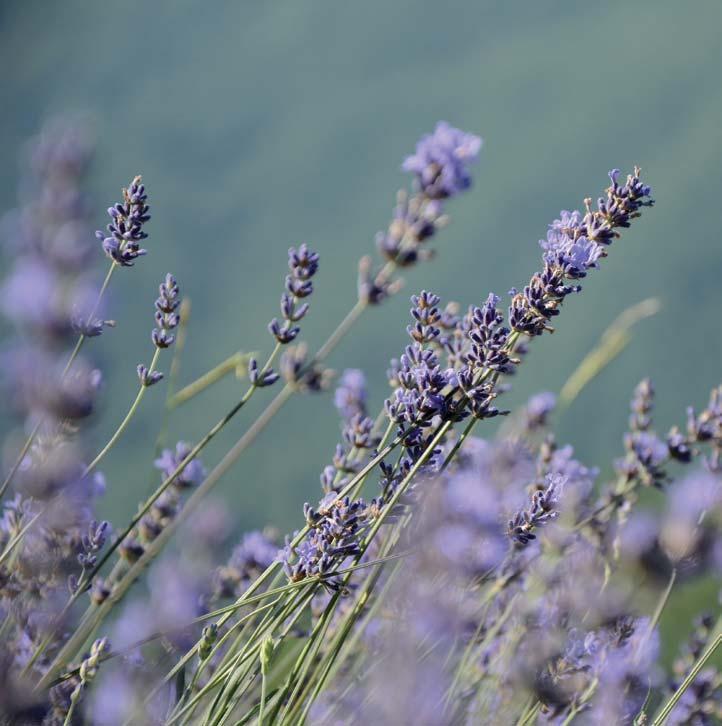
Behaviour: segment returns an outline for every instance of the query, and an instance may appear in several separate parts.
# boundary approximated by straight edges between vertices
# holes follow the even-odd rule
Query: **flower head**
[[[430,199],[440,199],[451,197],[468,188],[471,184],[471,178],[467,166],[476,160],[483,141],[479,137],[454,127],[444,121],[440,121],[432,133],[423,136],[417,145],[415,153],[405,159],[402,166],[403,170],[414,174],[421,189]]]
[[[149,207],[147,203],[147,195],[145,187],[140,176],[135,176],[128,188],[123,189],[123,201],[113,205],[108,210],[111,221],[107,226],[108,235],[101,231],[96,231],[96,237],[101,240],[105,254],[120,266],[132,266],[136,258],[147,253],[139,244],[148,236],[143,227],[150,220]]]

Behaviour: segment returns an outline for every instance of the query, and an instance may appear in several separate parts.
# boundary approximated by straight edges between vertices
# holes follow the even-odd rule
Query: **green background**
[[[369,374],[374,402],[384,399],[386,362],[404,346],[409,294],[423,286],[466,305],[523,284],[540,263],[537,242],[561,208],[574,209],[606,187],[608,168],[641,165],[657,200],[564,310],[555,334],[537,342],[505,402],[514,405],[536,390],[557,390],[617,313],[648,296],[659,296],[664,310],[640,326],[628,351],[592,383],[559,421],[560,439],[571,442],[585,462],[605,468],[620,451],[630,393],[639,378],[650,374],[658,388],[658,428],[682,421],[687,404],[701,405],[722,377],[720,323],[722,152],[722,4],[718,0],[625,2],[414,2],[402,0],[355,2],[197,2],[188,0],[48,3],[25,0],[0,6],[0,51],[3,109],[0,119],[0,198],[5,209],[15,204],[17,150],[48,116],[65,110],[89,111],[96,120],[98,151],[92,182],[99,226],[105,223],[103,211],[136,172],[145,175],[153,212],[147,258],[114,278],[109,312],[119,327],[91,344],[109,380],[94,440],[100,446],[136,393],[135,364],[149,359],[154,289],[164,272],[173,271],[194,304],[181,380],[187,382],[238,348],[269,350],[266,322],[277,313],[288,245],[307,240],[321,252],[322,266],[303,336],[312,346],[320,344],[354,300],[357,258],[373,249],[373,234],[386,225],[397,188],[406,182],[398,167],[419,136],[443,118],[485,139],[473,191],[449,205],[453,223],[438,239],[439,258],[410,272],[404,293],[366,316],[329,361],[334,368],[361,367]],[[339,428],[330,396],[296,398],[219,487],[239,530],[272,521],[285,531],[301,524],[301,503],[319,497],[318,473],[333,451]],[[149,391],[140,416],[104,465],[110,483],[103,511],[119,526],[149,487],[151,457],[163,389]],[[173,416],[172,436],[194,441],[211,426],[245,387],[229,379]],[[211,466],[236,439],[272,394],[263,391],[202,457]]]

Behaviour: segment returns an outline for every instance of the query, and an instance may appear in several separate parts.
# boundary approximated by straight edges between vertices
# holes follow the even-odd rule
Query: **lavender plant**
[[[324,362],[360,315],[401,290],[399,271],[431,258],[428,242],[448,222],[447,203],[469,190],[481,139],[441,122],[403,163],[413,182],[399,194],[391,223],[375,239],[383,262],[360,261],[357,301],[316,352],[298,340],[320,269],[319,256],[306,243],[290,249],[279,318],[270,320],[271,352],[232,357],[189,386],[197,396],[244,359],[248,388],[199,441],[159,447],[153,461],[160,480],[128,523],[111,525],[95,516],[95,500],[106,485],[97,467],[128,428],[148,390],[164,386],[160,355],[174,343],[188,309],[173,275],[163,278],[155,305],[151,360],[137,365],[139,392],[116,430],[93,458],[87,456],[101,377],[86,358],[85,342],[113,324],[101,312],[112,273],[146,254],[149,194],[138,176],[109,210],[110,225],[97,235],[110,266],[103,283],[96,283],[90,222],[94,210],[81,189],[91,150],[84,133],[67,124],[48,128],[34,144],[26,197],[3,225],[10,268],[1,292],[2,310],[18,332],[5,344],[3,373],[19,429],[9,435],[0,527],[0,710],[6,723],[81,724],[425,724],[530,723],[709,724],[722,722],[722,680],[714,660],[722,639],[719,603],[707,602],[671,669],[663,656],[660,622],[679,583],[720,577],[722,506],[722,388],[713,390],[707,406],[661,436],[654,430],[654,386],[645,378],[633,392],[629,425],[606,482],[554,436],[555,395],[541,392],[516,412],[500,407],[510,377],[520,370],[531,340],[553,330],[566,301],[609,253],[611,244],[654,202],[638,167],[623,180],[615,169],[601,198],[554,220],[541,244],[541,267],[507,302],[490,292],[465,308],[424,289],[411,297],[409,341],[388,369],[389,392],[377,416],[370,409],[365,374],[354,367],[342,372],[332,399],[340,420],[340,441],[320,469],[320,502],[303,506],[300,529],[283,539],[273,529],[245,533],[226,558],[217,556],[228,544],[228,512],[208,501],[208,494],[292,396],[326,392],[334,376]],[[279,392],[227,453],[210,468],[207,446],[257,393],[278,384]],[[479,422],[509,415],[505,425],[477,434]],[[163,400],[165,408],[181,406],[191,394]]]

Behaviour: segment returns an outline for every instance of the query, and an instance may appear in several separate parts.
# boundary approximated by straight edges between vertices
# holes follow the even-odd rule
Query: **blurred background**
[[[106,313],[119,325],[88,346],[105,372],[107,383],[94,436],[99,447],[108,438],[136,393],[135,364],[148,361],[156,285],[171,270],[193,303],[179,383],[187,383],[238,349],[269,351],[266,324],[277,312],[289,245],[307,241],[321,253],[322,266],[302,338],[318,347],[354,301],[358,257],[374,251],[373,234],[387,225],[397,188],[405,184],[400,162],[441,118],[484,137],[473,191],[450,203],[451,225],[437,238],[438,258],[409,272],[403,293],[366,315],[328,362],[336,370],[358,366],[368,373],[374,404],[386,396],[385,367],[405,346],[409,295],[423,287],[466,305],[523,284],[540,264],[538,241],[561,209],[581,208],[583,197],[600,195],[612,167],[642,166],[657,203],[612,250],[612,254],[565,308],[556,333],[536,343],[503,405],[515,406],[536,390],[557,391],[616,315],[650,295],[661,299],[662,312],[637,326],[632,343],[558,419],[559,439],[573,444],[582,460],[605,471],[621,451],[631,389],[649,374],[658,388],[657,429],[683,422],[687,405],[703,405],[711,388],[722,380],[720,204],[722,193],[722,5],[718,0],[611,2],[454,2],[221,2],[124,0],[123,4],[19,1],[0,4],[0,64],[4,70],[0,130],[0,199],[3,210],[16,205],[19,154],[25,141],[57,113],[80,112],[92,118],[98,143],[92,185],[98,229],[106,224],[105,209],[135,174],[143,173],[152,207],[148,256],[114,277]],[[239,531],[271,522],[286,532],[300,525],[302,502],[319,498],[318,473],[331,456],[340,429],[330,395],[296,397],[218,487]],[[118,525],[126,520],[156,478],[150,467],[164,389],[149,391],[138,418],[103,465],[109,484],[102,513]],[[173,415],[171,437],[195,442],[247,387],[231,376]],[[274,393],[262,391],[202,455],[208,467],[238,438]],[[98,249],[98,275],[107,266]]]

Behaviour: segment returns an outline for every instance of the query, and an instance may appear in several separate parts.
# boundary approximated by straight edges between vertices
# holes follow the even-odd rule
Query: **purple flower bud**
[[[249,379],[252,385],[256,387],[264,387],[272,385],[278,380],[279,374],[275,373],[272,369],[268,369],[263,372],[259,369],[257,361],[253,358],[249,359],[248,373]]]
[[[159,296],[155,302],[156,311],[154,315],[157,327],[153,329],[151,336],[154,345],[159,348],[167,348],[174,342],[175,336],[170,332],[178,326],[180,319],[176,311],[180,304],[179,286],[174,278],[169,272],[159,287]]]
[[[164,376],[162,372],[156,371],[150,371],[144,364],[139,364],[137,367],[137,374],[142,386],[149,387],[162,380]]]
[[[127,267],[132,266],[136,258],[146,254],[146,250],[141,248],[140,243],[148,236],[143,230],[144,224],[150,220],[149,210],[145,188],[141,183],[141,176],[136,176],[128,188],[123,190],[123,202],[115,204],[107,210],[112,222],[107,225],[109,236],[100,231],[96,232],[96,237],[101,240],[106,255],[119,265]]]

